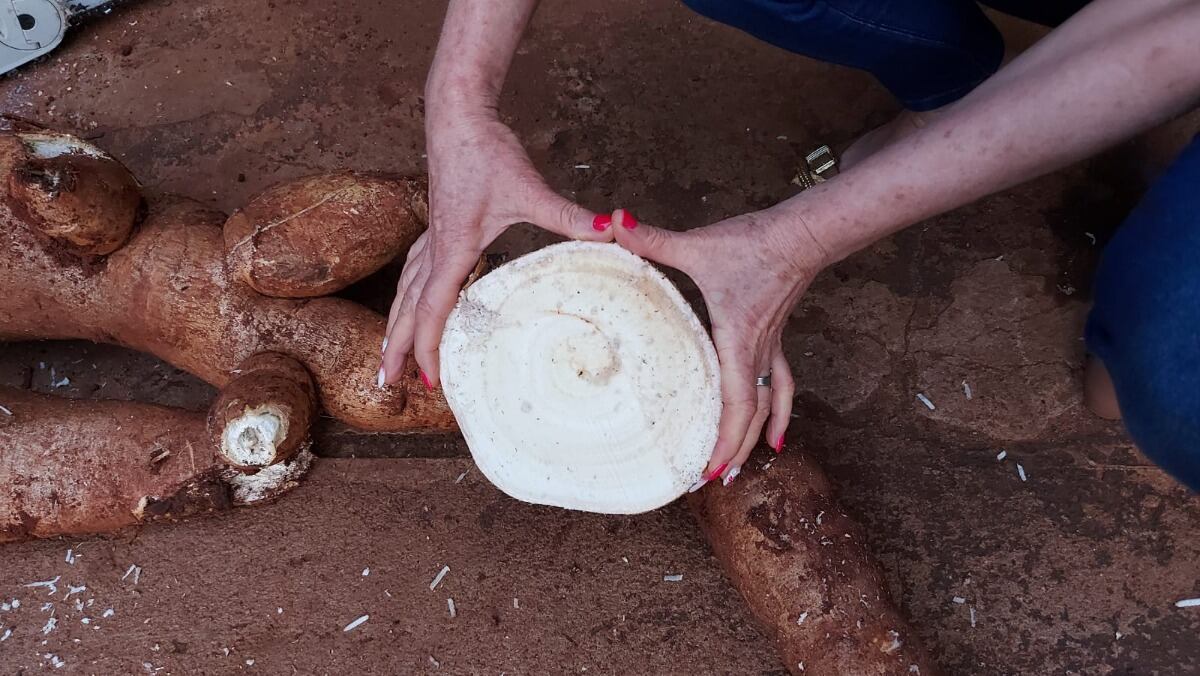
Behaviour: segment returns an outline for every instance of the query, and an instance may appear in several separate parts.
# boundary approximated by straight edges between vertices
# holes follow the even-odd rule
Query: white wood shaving
[[[65,661],[61,660],[57,655],[47,653],[44,658],[50,660],[52,666],[56,669],[62,668],[65,664]]]
[[[284,612],[282,607],[277,607],[277,614],[281,615]]]
[[[798,663],[798,667],[800,671],[805,671],[805,665],[803,661],[802,661]]]
[[[1200,607],[1200,598],[1192,598],[1188,599],[1183,599],[1176,602],[1175,605],[1178,608],[1196,607]]]
[[[449,615],[452,620],[457,616],[456,607],[453,598],[447,598],[447,603]]]
[[[1090,240],[1092,246],[1095,246],[1097,243],[1097,238],[1093,233],[1089,232],[1084,232],[1085,236]]]
[[[678,582],[682,581],[684,576],[681,574],[669,574],[663,576],[663,581],[668,582]]]
[[[1115,635],[1115,640],[1120,640],[1123,636],[1122,632],[1116,630]]]
[[[999,461],[1003,461],[1007,455],[1007,453],[1005,450],[1001,450],[996,456],[996,460]]]
[[[1022,482],[1027,481],[1027,475],[1022,465],[1018,463],[1016,466],[1018,474]]]
[[[578,164],[573,166],[575,169],[584,170],[590,169],[592,165],[586,164]]]
[[[966,599],[962,597],[958,596],[954,596],[952,599],[953,603],[958,604],[964,604],[966,601]]]
[[[28,583],[23,586],[29,588],[33,588],[44,587],[48,589],[48,594],[52,595],[57,592],[57,582],[60,580],[61,576],[57,576],[51,580]]]
[[[102,618],[106,618],[111,617],[114,615],[114,610],[111,608],[105,610],[102,614]]]
[[[360,626],[364,623],[369,620],[369,615],[362,615],[348,624],[343,628],[343,632],[346,633],[351,631]]]
[[[52,615],[47,621],[42,630],[43,635],[47,635],[55,630],[57,623],[57,619]]]
[[[440,668],[440,662],[437,660],[432,656],[428,656],[428,660],[431,664],[432,666],[436,668]]]
[[[518,609],[520,608],[518,599],[515,596],[513,599],[513,605],[514,609]]]
[[[816,525],[821,525],[822,523],[822,518],[825,513],[825,511],[821,510],[818,514],[815,519]]]
[[[459,484],[467,475],[469,472],[469,468],[468,470],[463,472],[459,475],[458,476],[454,482],[455,484]]]
[[[131,574],[134,575],[134,584],[136,585],[140,576],[141,568],[135,564],[131,564],[131,565],[121,579],[122,581],[129,577]]]
[[[85,617],[81,619],[81,623],[85,625],[91,624],[90,623],[90,618],[86,617]]]
[[[806,611],[801,613],[798,617],[797,621],[797,625],[802,625],[807,618],[810,612]]]
[[[68,591],[64,596],[64,600],[70,598],[72,595],[80,593],[87,590],[87,586],[78,586],[68,585]]]
[[[971,628],[976,628],[976,614],[975,610],[973,606],[969,606],[969,610],[970,624]]]
[[[75,557],[73,551],[73,549],[69,548],[66,553],[65,562],[71,565],[73,565],[75,561]]]
[[[11,410],[6,407],[2,405],[0,405],[0,413],[2,413],[8,416],[13,416],[13,414]]]
[[[254,659],[248,659],[244,661],[247,666],[252,666],[256,663]]]
[[[932,402],[924,393],[917,393],[916,398],[930,410],[932,411],[937,409]]]
[[[6,641],[11,637],[12,633],[12,629],[5,629],[3,635],[0,635],[0,642]]]
[[[450,571],[450,567],[447,565],[440,570],[430,584],[428,588],[432,591],[438,586]]]
[[[362,577],[366,577],[370,575],[370,569],[371,568],[367,567],[362,570],[361,575]]]
[[[965,397],[967,400],[971,400],[973,397],[971,388],[967,381],[963,380],[962,385]]]

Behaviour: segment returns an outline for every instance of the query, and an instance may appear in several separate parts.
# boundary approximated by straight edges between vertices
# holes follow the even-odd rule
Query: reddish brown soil
[[[1177,599],[1200,596],[1200,503],[1145,460],[1115,426],[1090,416],[1080,404],[1081,326],[1098,249],[1136,196],[1135,182],[1115,156],[1036,181],[910,229],[839,265],[819,280],[795,314],[785,341],[801,387],[790,444],[805,447],[826,465],[850,513],[864,523],[893,593],[948,673],[1187,674],[1200,670],[1200,611],[1173,607]],[[465,449],[459,440],[362,435],[325,421],[317,449],[326,456],[392,458],[325,461],[302,490],[273,507],[179,525],[156,525],[119,539],[37,543],[0,549],[0,599],[21,598],[20,610],[0,613],[0,673],[49,669],[49,653],[66,662],[62,673],[225,673],[238,669],[268,673],[545,673],[773,673],[783,668],[724,582],[684,509],[620,520],[516,505],[463,471]],[[77,30],[54,55],[0,82],[0,109],[85,135],[124,160],[149,190],[182,193],[228,211],[271,183],[337,167],[406,173],[422,169],[422,81],[437,36],[440,4],[165,0],[125,5]],[[687,228],[776,201],[791,194],[795,163],[816,142],[842,144],[895,112],[886,94],[863,75],[798,58],[691,15],[679,5],[621,0],[580,10],[578,3],[547,2],[516,61],[503,109],[552,183],[593,208],[629,207],[644,221]],[[133,398],[201,409],[213,395],[208,387],[145,356],[83,344],[20,344],[0,347],[0,382],[68,396]],[[395,270],[360,283],[351,295],[382,309]],[[514,229],[497,247],[517,254],[550,240],[532,229]],[[21,586],[62,575],[57,596]],[[133,562],[144,567],[139,585],[119,578]],[[427,587],[442,564],[452,569],[436,592]],[[372,619],[348,634],[341,627],[365,612]],[[63,561],[68,547],[84,555],[72,566]],[[449,619],[445,597],[455,598],[459,617]],[[920,391],[938,406],[932,412],[916,400]],[[68,583],[90,588],[65,600]],[[42,635],[51,610],[59,626]]]

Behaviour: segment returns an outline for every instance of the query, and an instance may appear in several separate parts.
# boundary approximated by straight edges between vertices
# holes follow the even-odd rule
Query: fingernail
[[[710,481],[721,475],[724,471],[728,465],[728,462],[721,465],[708,475],[705,477],[705,481]]]
[[[611,215],[605,214],[598,214],[593,220],[592,226],[595,231],[605,231],[611,224],[612,219]]]
[[[727,486],[731,484],[736,477],[740,474],[740,466],[734,466],[728,473],[724,478],[722,482],[723,486]]]
[[[780,434],[780,435],[776,441],[774,449],[777,454],[781,453],[784,447],[784,434]]]
[[[385,387],[386,374],[383,368],[380,368],[377,375],[377,387],[381,389]]]
[[[427,389],[427,390],[432,391],[433,387],[431,382],[429,378],[423,370],[419,370],[419,374],[420,378]]]
[[[693,493],[699,490],[708,483],[708,479],[701,478],[690,487],[688,491],[689,493]]]
[[[632,230],[636,228],[638,224],[638,222],[634,216],[627,210],[623,210],[622,226],[628,230]]]
[[[382,342],[381,352],[386,352],[386,350],[388,343],[388,338],[385,336]]]

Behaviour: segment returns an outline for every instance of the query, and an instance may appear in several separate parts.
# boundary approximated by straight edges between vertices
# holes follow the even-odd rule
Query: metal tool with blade
[[[6,73],[19,66],[43,55],[54,49],[61,41],[68,26],[81,15],[105,9],[116,0],[0,0],[0,74]]]

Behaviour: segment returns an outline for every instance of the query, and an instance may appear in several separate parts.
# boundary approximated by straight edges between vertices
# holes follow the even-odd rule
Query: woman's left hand
[[[727,484],[736,476],[766,425],[766,441],[777,452],[781,452],[792,409],[794,381],[781,344],[782,331],[792,309],[823,264],[824,255],[802,221],[778,208],[742,215],[687,232],[675,232],[640,224],[623,209],[613,213],[613,229],[618,243],[635,254],[682,271],[697,284],[705,299],[712,326],[712,334],[720,363],[723,406],[716,446],[704,475],[706,481],[722,476]],[[770,375],[770,386],[756,386],[756,378]]]

